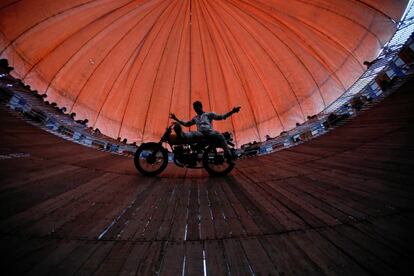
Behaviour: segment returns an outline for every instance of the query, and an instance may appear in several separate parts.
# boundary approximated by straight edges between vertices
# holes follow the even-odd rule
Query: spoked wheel
[[[228,174],[234,167],[234,163],[230,164],[227,162],[227,158],[225,156],[224,151],[222,147],[213,146],[207,148],[203,155],[203,165],[206,170],[210,175],[215,176],[223,176]]]
[[[168,154],[167,150],[157,143],[151,143],[145,143],[140,146],[137,150],[134,157],[134,163],[137,170],[144,175],[151,176],[155,176],[159,174],[167,167],[168,163]]]

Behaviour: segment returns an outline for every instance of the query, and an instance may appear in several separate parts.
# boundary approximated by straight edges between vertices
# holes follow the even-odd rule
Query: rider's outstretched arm
[[[184,127],[189,127],[195,124],[194,120],[187,121],[187,122],[179,120],[175,115],[176,114],[171,114],[170,117],[172,119],[179,123],[181,125],[186,126]]]
[[[240,108],[241,107],[236,107],[234,108],[230,111],[224,114],[218,114],[212,113],[214,114],[214,118],[212,119],[219,120],[224,120],[226,119],[235,113],[239,112]]]
[[[186,127],[189,127],[195,124],[196,123],[192,120],[185,122],[186,121],[176,120],[178,123]]]

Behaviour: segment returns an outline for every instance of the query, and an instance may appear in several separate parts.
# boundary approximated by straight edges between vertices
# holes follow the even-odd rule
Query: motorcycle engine
[[[173,150],[175,163],[179,166],[188,166],[193,167],[197,165],[197,158],[189,146],[185,145],[177,145],[179,146],[174,146]]]

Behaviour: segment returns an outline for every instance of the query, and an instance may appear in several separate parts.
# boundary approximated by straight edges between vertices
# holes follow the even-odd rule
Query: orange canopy
[[[40,92],[46,92],[50,102],[55,102],[72,112],[76,112],[79,119],[88,118],[90,124],[109,136],[126,138],[130,141],[158,140],[165,127],[169,124],[168,114],[173,111],[180,119],[187,120],[194,115],[191,103],[201,99],[206,110],[223,113],[238,105],[242,106],[242,111],[227,120],[214,123],[217,130],[232,130],[239,145],[248,141],[263,140],[266,135],[275,136],[284,130],[288,130],[322,110],[346,90],[364,71],[363,61],[373,59],[395,31],[396,25],[407,4],[406,0],[60,0],[1,0],[0,5],[0,52],[15,68],[14,74]]]

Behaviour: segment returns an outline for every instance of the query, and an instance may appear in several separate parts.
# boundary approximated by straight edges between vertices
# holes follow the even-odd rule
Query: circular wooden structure
[[[208,178],[202,170],[186,170],[170,165],[160,177],[150,178],[140,176],[134,169],[132,159],[95,150],[69,142],[30,125],[10,114],[3,106],[0,110],[0,148],[2,155],[0,162],[0,243],[3,275],[73,275],[146,275],[150,274],[173,275],[302,275],[307,274],[400,275],[408,271],[413,257],[412,227],[414,190],[413,185],[413,166],[414,104],[413,81],[409,81],[406,85],[380,103],[349,122],[318,138],[295,147],[264,156],[240,160],[230,176],[222,178]]]

